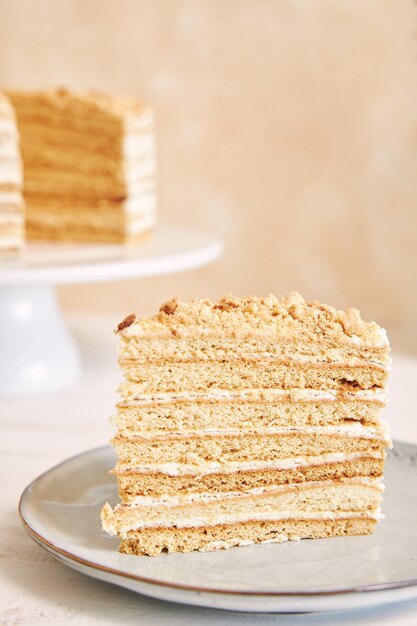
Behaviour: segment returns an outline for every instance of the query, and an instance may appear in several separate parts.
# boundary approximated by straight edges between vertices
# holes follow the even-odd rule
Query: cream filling
[[[2,137],[4,138],[0,138],[0,160],[16,161],[20,161],[20,155],[18,147],[17,138],[15,137],[10,137],[6,138]]]
[[[322,511],[308,513],[304,512],[297,513],[293,511],[272,511],[258,512],[253,514],[245,512],[226,514],[216,516],[215,521],[209,521],[200,516],[193,517],[191,516],[184,522],[177,520],[174,523],[166,521],[140,522],[136,525],[132,526],[113,524],[109,521],[103,525],[105,530],[111,534],[115,535],[120,534],[122,538],[126,536],[128,532],[138,530],[145,528],[168,528],[172,527],[183,528],[194,528],[227,524],[236,524],[251,521],[309,520],[333,520],[349,518],[356,518],[373,519],[378,521],[384,518],[379,507],[378,509],[367,511],[348,511],[344,512]]]
[[[386,331],[384,328],[378,327],[375,331],[376,339],[372,336],[372,341],[366,341],[363,337],[356,335],[345,335],[344,339],[346,342],[358,347],[382,349],[383,348],[389,348],[389,343]],[[154,336],[136,325],[133,325],[126,329],[125,329],[122,336],[127,339],[139,338],[139,340],[144,337],[148,339],[163,339],[164,335],[155,334]],[[196,327],[197,338],[202,339],[209,337],[209,334],[202,333]]]
[[[135,197],[129,197],[127,201],[124,204],[124,208],[125,212],[129,215],[139,215],[141,216],[154,214],[156,212],[157,198],[156,194],[154,192],[150,192],[145,194],[139,195]]]
[[[261,541],[256,542],[252,540],[241,540],[237,537],[228,541],[223,540],[219,540],[211,542],[202,548],[197,551],[201,552],[208,552],[223,549],[227,549],[233,547],[243,547],[257,544],[261,544],[282,543],[288,541],[290,538],[288,534],[281,533],[274,539],[269,539]],[[291,536],[291,541],[300,541],[302,537],[295,536]]]
[[[125,181],[128,193],[128,195],[134,195],[137,188],[141,183],[140,179],[147,177],[154,176],[156,172],[156,160],[154,156],[151,155],[145,158],[138,163],[132,164],[127,164],[125,168]]]
[[[222,492],[214,493],[204,492],[196,493],[180,496],[174,496],[166,495],[158,498],[149,496],[137,496],[133,498],[127,503],[118,504],[115,508],[115,510],[140,508],[144,506],[151,507],[164,507],[168,508],[185,505],[193,504],[208,503],[216,501],[242,498],[270,493],[274,493],[286,491],[290,489],[297,491],[301,491],[315,485],[325,486],[326,485],[333,485],[335,481],[327,480],[325,481],[308,481],[298,484],[294,484],[272,485],[250,489],[243,492]],[[382,493],[386,489],[380,478],[360,477],[354,478],[339,478],[338,482],[364,485],[373,487]]]
[[[23,241],[23,232],[21,236],[4,236],[0,235],[0,250],[8,249],[13,248],[18,248],[22,245]]]
[[[129,134],[125,136],[123,144],[123,152],[124,158],[128,161],[142,158],[150,155],[154,155],[156,151],[156,142],[154,133],[152,132],[146,132],[135,134]]]
[[[10,205],[15,204],[20,206],[22,203],[22,194],[16,191],[10,192],[12,191],[4,191],[4,192],[0,190],[0,204],[6,204]]]
[[[142,179],[138,181],[139,187],[135,192],[135,193],[128,196],[125,202],[126,206],[130,201],[137,202],[143,197],[150,195],[156,195],[156,180],[154,176],[151,177]]]
[[[9,117],[6,118],[2,116],[0,116],[0,133],[4,133],[10,136],[17,138],[18,134],[16,124],[14,120]]]
[[[366,360],[362,358],[353,357],[348,359],[342,354],[332,356],[331,360],[321,358],[315,355],[306,355],[302,354],[292,355],[279,354],[268,352],[260,352],[256,353],[241,351],[225,358],[227,360],[243,358],[261,362],[267,360],[271,360],[277,363],[283,362],[298,365],[296,364],[333,365],[351,367],[376,367],[381,370],[387,372],[391,371],[391,359],[386,363],[376,360]],[[146,363],[150,359],[145,355],[142,357],[138,356],[132,357],[128,355],[126,358],[127,363]],[[170,362],[176,355],[161,355],[161,359],[163,358]],[[223,355],[219,355],[209,360],[213,362],[224,360]],[[120,360],[123,364],[123,350],[120,355]],[[204,360],[197,356],[194,358],[199,361]],[[186,357],[185,361],[190,360]]]
[[[218,389],[212,389],[209,393],[183,392],[152,394],[142,394],[134,395],[128,400],[122,402],[123,406],[136,405],[154,403],[169,403],[175,400],[185,400],[189,401],[200,400],[224,400],[244,398],[251,399],[289,400],[293,402],[312,402],[324,400],[328,401],[353,400],[361,400],[367,402],[371,402],[375,401],[385,405],[386,399],[385,392],[379,389],[369,390],[360,390],[353,392],[344,391],[342,394],[336,390],[330,390],[326,391],[310,389],[293,389],[289,390],[279,389],[250,389],[239,391],[229,391]],[[123,383],[118,390],[122,390],[124,386]]]
[[[124,473],[132,471],[143,474],[150,473],[161,473],[170,476],[196,475],[207,475],[217,473],[222,473],[227,474],[245,471],[278,470],[288,470],[315,465],[320,465],[330,463],[347,462],[366,457],[377,459],[385,458],[383,453],[368,452],[350,453],[332,453],[327,455],[313,456],[294,457],[286,459],[281,459],[274,462],[262,461],[221,463],[215,462],[210,462],[203,464],[195,465],[178,463],[146,464],[122,463],[117,469],[117,473]]]
[[[152,441],[194,437],[217,436],[221,437],[228,436],[256,435],[260,436],[271,435],[285,435],[297,434],[302,435],[309,434],[324,435],[333,434],[342,435],[348,437],[371,439],[385,441],[389,447],[393,447],[389,434],[388,426],[382,420],[379,426],[381,433],[371,426],[365,426],[359,422],[352,423],[348,425],[336,426],[335,425],[310,427],[308,426],[300,428],[296,427],[273,427],[264,429],[256,428],[252,429],[248,432],[240,429],[210,429],[164,433],[156,436],[151,433],[147,436],[141,433],[132,437],[124,436],[124,439],[134,439],[138,438]]]
[[[2,226],[6,225],[10,225],[11,227],[23,225],[24,221],[24,214],[20,211],[8,211],[2,214],[0,210],[0,225]]]
[[[21,185],[22,181],[22,176],[20,168],[15,165],[2,164],[0,171],[0,184],[4,184],[4,183],[17,185]]]
[[[156,215],[145,215],[145,216],[132,219],[129,223],[127,229],[128,234],[136,234],[141,232],[145,232],[151,229],[155,226],[156,222]]]

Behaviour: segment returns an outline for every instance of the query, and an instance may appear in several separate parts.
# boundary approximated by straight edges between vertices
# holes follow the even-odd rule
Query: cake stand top
[[[207,265],[221,256],[224,248],[221,240],[203,231],[185,228],[174,228],[162,226],[156,231],[153,241],[146,245],[67,244],[29,243],[17,259],[0,259],[0,285],[37,284],[61,284],[99,282],[162,275],[188,270]]]

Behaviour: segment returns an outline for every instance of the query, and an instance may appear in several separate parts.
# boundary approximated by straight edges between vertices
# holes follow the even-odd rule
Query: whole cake
[[[148,106],[132,98],[117,97],[94,91],[73,91],[58,89],[38,92],[10,91],[8,95],[16,112],[24,170],[24,197],[26,205],[26,235],[28,239],[99,242],[124,242],[146,238],[154,228],[156,216],[156,196],[155,183],[156,161],[152,111]]]
[[[152,556],[164,551],[212,550],[256,543],[371,533],[380,515],[385,448],[391,445],[387,430],[379,414],[385,403],[385,392],[390,360],[386,332],[374,322],[364,322],[356,309],[340,311],[318,302],[307,302],[294,291],[284,298],[238,298],[227,296],[214,303],[207,299],[183,303],[173,300],[164,304],[156,316],[149,318],[128,317],[117,327],[120,340],[119,362],[124,374],[115,421],[117,432],[113,442],[119,458],[115,470],[122,502],[113,508],[107,503],[102,510],[103,529],[121,538],[120,552]]]
[[[22,170],[19,146],[19,141],[14,112],[6,95],[0,92],[0,253],[15,251],[22,246],[24,239],[24,208],[22,196]]]

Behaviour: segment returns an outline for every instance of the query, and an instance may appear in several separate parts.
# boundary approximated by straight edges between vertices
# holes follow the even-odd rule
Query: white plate
[[[123,555],[117,552],[118,541],[107,536],[101,529],[99,518],[100,509],[105,501],[117,502],[115,479],[107,472],[115,463],[114,452],[108,447],[92,450],[67,460],[42,475],[27,487],[22,496],[19,509],[24,526],[34,540],[64,563],[88,575],[157,598],[201,606],[233,610],[265,612],[301,612],[351,609],[417,597],[417,446],[397,442],[387,461],[386,469],[384,511],[386,517],[372,536],[337,538],[252,546],[209,553],[163,554],[157,557],[142,557]]]

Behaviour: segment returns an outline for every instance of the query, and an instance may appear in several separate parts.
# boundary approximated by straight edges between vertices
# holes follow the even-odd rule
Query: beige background
[[[144,96],[155,105],[158,124],[159,178],[161,219],[171,223],[206,227],[219,233],[227,244],[226,256],[212,267],[171,277],[102,285],[65,287],[59,291],[65,308],[117,312],[150,311],[168,297],[218,296],[225,292],[265,294],[270,291],[280,295],[291,289],[342,307],[357,305],[365,316],[388,326],[395,346],[417,351],[416,306],[417,146],[417,10],[412,0],[317,0],[310,2],[287,0],[0,0],[0,83],[6,86],[33,87],[52,85],[89,86]]]

